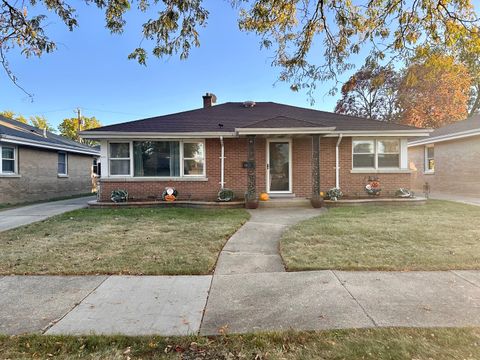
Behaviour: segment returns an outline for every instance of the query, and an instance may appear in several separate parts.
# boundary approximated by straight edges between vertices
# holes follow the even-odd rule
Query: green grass
[[[317,332],[289,332],[223,336],[211,338],[201,337],[166,338],[160,337],[87,336],[83,337],[49,336],[34,335],[26,336],[0,337],[0,355],[6,359],[141,359],[209,359],[214,360],[229,359],[276,359],[369,360],[431,360],[461,359],[470,360],[478,359],[480,352],[480,328],[450,329],[433,329],[385,328],[375,329],[341,330]]]
[[[151,275],[198,274],[206,274],[212,271],[219,253],[226,241],[250,216],[243,209],[227,210],[174,209],[157,209],[82,209],[51,218],[45,221],[0,233],[0,274],[147,274]]]
[[[326,214],[300,223],[288,230],[281,240],[281,254],[289,271],[325,269],[360,270],[438,270],[461,269],[480,269],[480,207],[451,202],[430,200],[426,205],[410,206],[369,206],[341,207],[330,209]]]

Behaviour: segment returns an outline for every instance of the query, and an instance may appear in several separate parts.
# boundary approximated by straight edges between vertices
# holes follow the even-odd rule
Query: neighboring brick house
[[[57,135],[11,119],[0,116],[0,203],[17,203],[41,200],[88,193],[92,191],[92,165],[99,156],[99,151],[90,147]]]
[[[391,195],[400,187],[409,187],[411,174],[408,168],[407,138],[428,135],[428,131],[412,127],[267,102],[226,103],[213,106],[211,93],[203,97],[205,106],[200,109],[113,125],[83,132],[82,137],[100,141],[102,174],[100,185],[100,200],[109,201],[111,190],[126,189],[131,199],[158,199],[167,186],[173,186],[178,190],[180,199],[201,200],[215,200],[219,189],[226,187],[233,190],[238,198],[243,199],[246,192],[254,193],[267,192],[274,196],[294,196],[307,198],[334,187],[340,187],[346,195],[352,197],[365,196],[364,188],[369,177],[379,177],[383,196]]]
[[[412,173],[412,189],[422,192],[427,182],[432,193],[443,193],[480,196],[480,116],[475,116],[469,119],[451,124],[433,131],[428,138],[412,139],[408,145],[409,162]]]

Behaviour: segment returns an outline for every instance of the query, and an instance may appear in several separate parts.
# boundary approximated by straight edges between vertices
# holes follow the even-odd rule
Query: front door
[[[270,193],[292,193],[291,182],[292,177],[291,166],[291,140],[279,139],[272,139],[267,141],[267,191]]]

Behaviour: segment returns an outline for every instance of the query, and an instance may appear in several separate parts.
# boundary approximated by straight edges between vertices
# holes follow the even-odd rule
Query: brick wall
[[[413,171],[411,180],[412,182],[412,188],[418,191],[422,191],[425,182],[429,182],[431,192],[437,192],[456,193],[464,195],[469,195],[480,196],[480,168],[479,164],[480,156],[480,136],[476,136],[452,141],[439,142],[434,145],[435,174],[424,174],[424,146],[409,147],[409,166]]]
[[[68,177],[58,177],[57,172],[57,166],[58,156],[56,151],[52,151],[35,148],[19,146],[17,150],[18,160],[18,177],[0,177],[0,203],[18,203],[29,201],[46,200],[52,198],[88,193],[92,191],[91,166],[92,168],[93,156],[79,155],[71,153],[68,154]]]
[[[101,179],[101,199],[108,202],[112,189],[125,189],[129,192],[129,196],[134,199],[143,199],[159,197],[167,186],[175,187],[179,192],[179,199],[204,200],[215,200],[220,186],[220,154],[221,148],[219,139],[206,139],[206,174],[209,181],[156,181],[152,179],[142,181]],[[238,199],[243,199],[247,186],[247,170],[242,168],[242,164],[247,158],[247,141],[244,137],[239,139],[225,139],[225,187],[233,189]],[[292,142],[292,167],[293,193],[299,197],[309,197],[311,193],[312,181],[311,175],[312,143],[311,137],[304,137],[294,138]],[[351,138],[343,138],[340,148],[340,185],[345,194],[351,196],[365,196],[364,186],[370,174],[351,174]],[[320,179],[321,191],[326,191],[335,186],[335,147],[337,138],[321,138],[320,149]],[[266,191],[266,138],[256,138],[256,171],[257,193]],[[376,174],[380,179],[382,187],[382,195],[390,195],[400,187],[409,187],[410,181],[410,173],[400,174]]]

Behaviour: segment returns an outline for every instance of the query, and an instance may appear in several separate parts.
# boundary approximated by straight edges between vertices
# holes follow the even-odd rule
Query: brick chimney
[[[207,108],[212,107],[212,106],[216,101],[216,97],[214,94],[210,93],[206,93],[203,97],[203,108]]]

